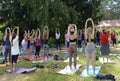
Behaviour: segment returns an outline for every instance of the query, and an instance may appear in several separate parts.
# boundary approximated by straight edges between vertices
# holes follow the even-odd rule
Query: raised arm
[[[15,31],[16,27],[14,27],[12,31],[12,35]]]
[[[87,39],[87,24],[88,20],[86,20],[85,27],[85,39]]]
[[[90,17],[90,19],[92,23],[93,28],[92,29],[92,38],[94,38],[95,26],[93,21]]]
[[[10,37],[12,33],[11,34],[11,30],[8,26],[7,30],[8,28],[9,33]]]
[[[26,36],[28,36],[28,34],[26,30],[24,32],[25,37]]]
[[[33,28],[31,32],[33,34],[30,36],[34,37],[35,32]]]
[[[5,30],[5,35],[7,35],[7,27]]]
[[[28,35],[26,36],[30,37],[30,30],[28,30]]]
[[[47,39],[49,39],[49,28],[47,27],[48,28],[47,33]]]
[[[41,34],[40,29],[37,29],[36,32],[36,38],[38,34],[39,39]]]
[[[15,27],[17,28],[17,36],[19,36],[19,27]]]
[[[75,35],[77,38],[77,27],[74,23],[75,29]]]
[[[71,24],[69,24],[67,32],[70,37],[70,30]]]
[[[12,36],[11,29],[8,27],[7,29],[9,33],[9,39],[11,42]]]

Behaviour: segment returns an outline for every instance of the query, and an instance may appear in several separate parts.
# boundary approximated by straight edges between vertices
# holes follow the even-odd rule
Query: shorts
[[[91,45],[87,45],[85,49],[85,53],[92,53],[96,52],[95,45],[93,44]]]
[[[12,55],[12,63],[17,63],[18,55]]]

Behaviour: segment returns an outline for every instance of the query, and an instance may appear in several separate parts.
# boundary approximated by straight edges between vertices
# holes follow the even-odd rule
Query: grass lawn
[[[85,64],[86,60],[85,56],[83,56],[83,53],[79,52],[78,53],[79,59],[77,63],[82,64],[82,67],[80,68],[79,69],[74,75],[63,75],[57,74],[57,72],[65,67],[68,63],[64,63],[63,61],[59,62],[58,61],[57,63],[59,66],[60,67],[56,69],[52,69],[52,65],[56,63],[57,62],[54,61],[52,61],[45,63],[41,63],[45,65],[45,68],[43,69],[38,69],[34,72],[27,74],[14,74],[6,73],[5,70],[10,68],[10,66],[4,67],[0,67],[0,81],[99,81],[101,80],[96,80],[96,79],[92,77],[86,78],[81,77],[80,75],[84,68],[85,68]],[[102,70],[101,68],[100,73],[105,74],[112,74],[116,76],[116,81],[120,81],[120,60],[118,59],[114,56],[110,56],[110,59],[116,62],[113,64],[102,64],[98,61],[96,61],[96,65],[100,65],[102,66]],[[32,62],[28,61],[25,61],[21,59],[23,58],[18,58],[22,61],[18,63],[17,66],[18,67],[22,67],[31,68],[33,66]],[[112,48],[112,53],[119,54],[120,54],[120,51],[118,50],[113,50]],[[99,48],[97,48],[97,52],[96,52],[98,57],[100,57],[99,52]],[[59,54],[59,55],[63,56],[65,55],[60,52],[59,53]]]

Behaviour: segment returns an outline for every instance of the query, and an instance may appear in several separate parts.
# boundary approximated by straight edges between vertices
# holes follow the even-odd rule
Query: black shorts
[[[18,55],[12,55],[12,63],[17,63]]]

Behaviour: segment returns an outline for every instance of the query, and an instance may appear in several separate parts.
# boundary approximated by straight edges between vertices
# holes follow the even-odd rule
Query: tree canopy
[[[16,25],[20,27],[20,32],[24,32],[23,30],[40,28],[42,30],[45,25],[48,25],[50,29],[51,33],[49,33],[53,36],[54,36],[54,32],[56,27],[60,28],[60,29],[62,32],[62,37],[69,23],[72,23],[77,24],[78,28],[84,28],[84,26],[86,19],[90,17],[94,20],[95,24],[103,18],[103,13],[101,13],[101,8],[103,7],[103,3],[102,0],[1,0],[0,3],[0,23],[7,23],[3,26],[5,27],[1,27],[1,30],[3,30],[7,27],[13,27]]]

